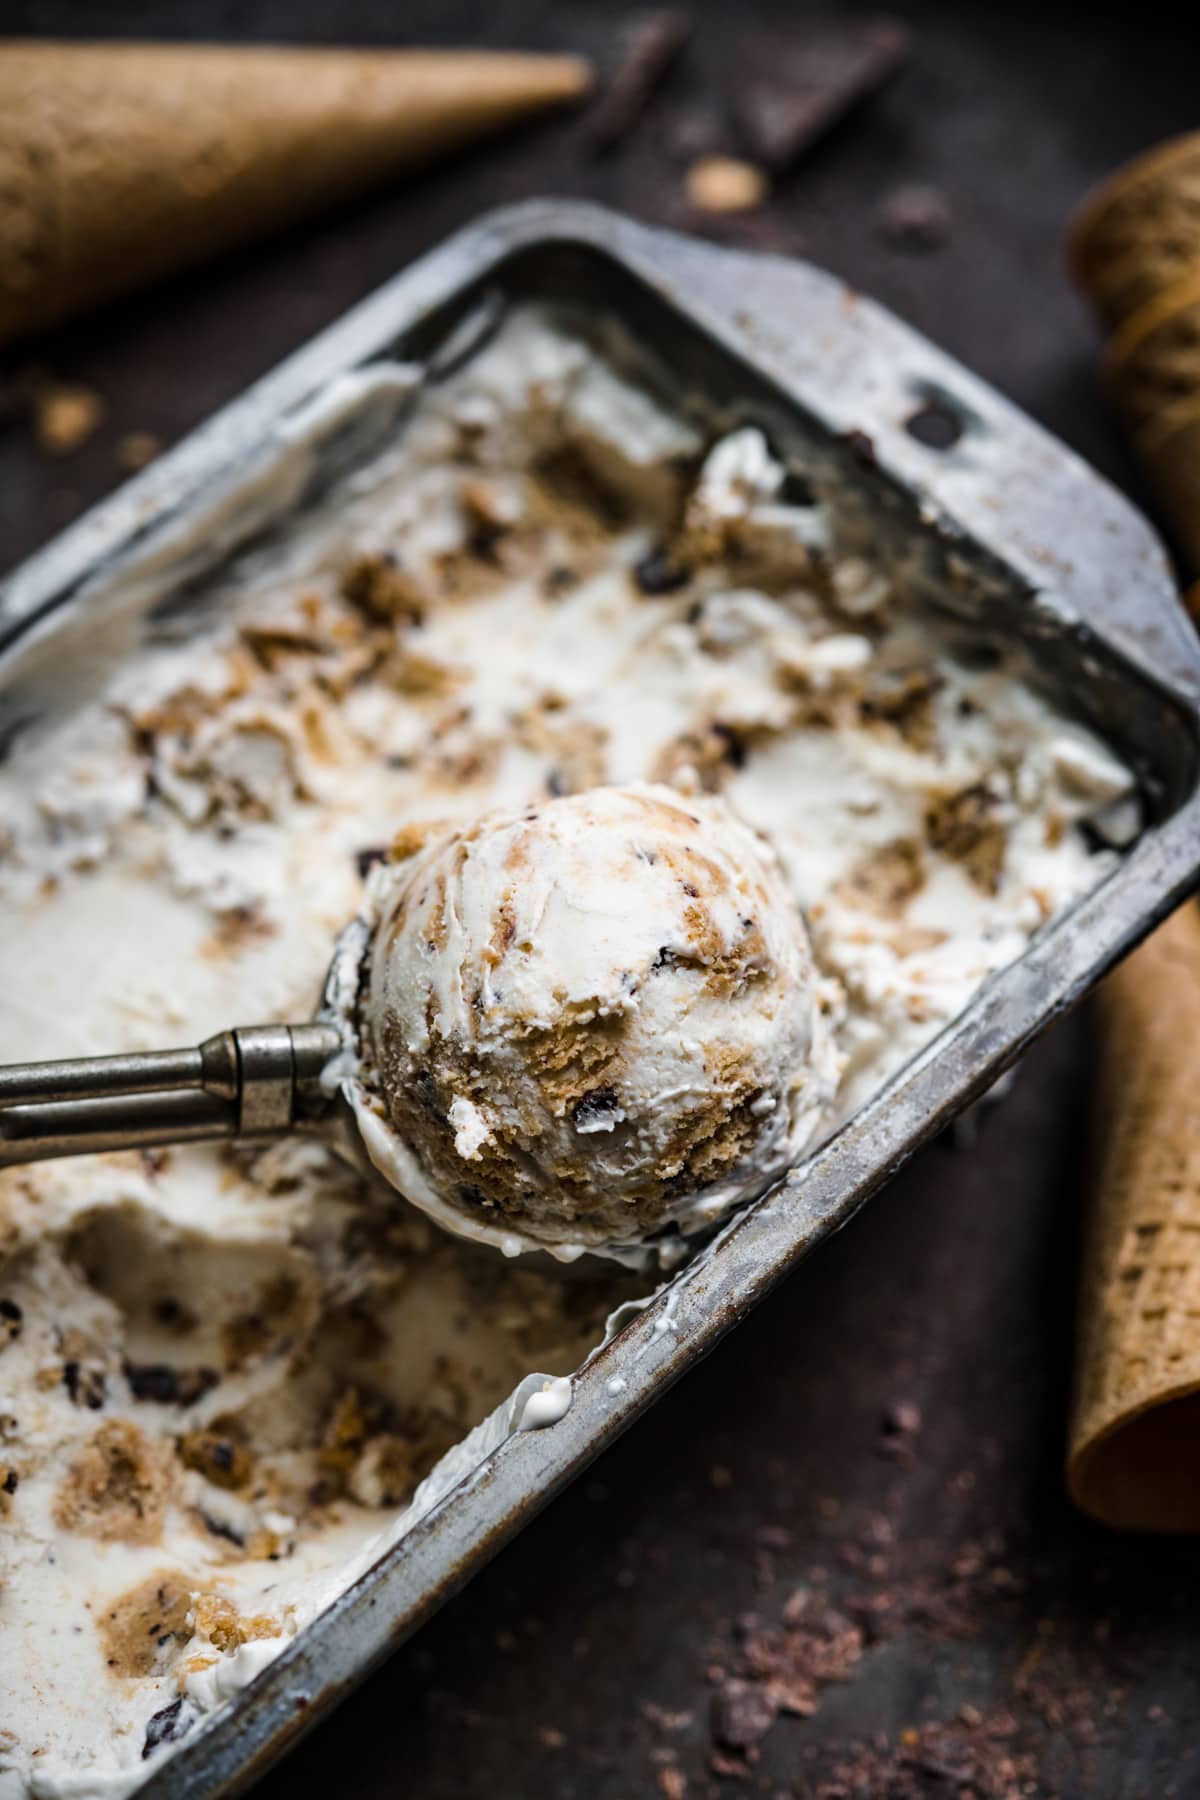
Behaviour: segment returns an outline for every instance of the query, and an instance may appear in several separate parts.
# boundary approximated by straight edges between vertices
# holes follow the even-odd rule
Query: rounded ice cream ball
[[[412,858],[373,873],[374,935],[360,1023],[364,1064],[353,1095],[368,1153],[396,1188],[450,1229],[509,1251],[541,1246],[564,1258],[590,1248],[637,1245],[669,1225],[695,1230],[778,1177],[808,1141],[836,1086],[838,1063],[802,916],[767,846],[717,799],[685,799],[668,787],[639,785],[598,789],[485,816],[468,826],[436,831]]]

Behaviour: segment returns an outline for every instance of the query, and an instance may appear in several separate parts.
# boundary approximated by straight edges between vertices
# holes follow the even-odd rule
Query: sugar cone
[[[142,44],[15,42],[0,45],[0,341],[43,328],[68,315],[263,234],[533,111],[578,96],[589,84],[588,66],[575,58],[460,51],[375,51]]]
[[[1165,142],[1119,170],[1087,198],[1068,235],[1068,257],[1073,275],[1092,301],[1103,323],[1113,329],[1165,288],[1200,270],[1200,132]]]
[[[1200,968],[1200,908],[1191,902],[1106,981],[1099,997],[1106,1045],[1101,1110],[1104,1139],[1080,1295],[1080,1339],[1068,1465],[1071,1494],[1085,1511],[1113,1526],[1159,1530],[1200,1529]]]

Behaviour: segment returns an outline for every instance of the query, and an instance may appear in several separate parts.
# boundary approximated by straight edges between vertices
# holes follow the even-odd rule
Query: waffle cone
[[[1193,567],[1200,567],[1200,273],[1194,275],[1156,296],[1125,321],[1108,346],[1105,360],[1109,381],[1131,428],[1134,444],[1158,491],[1181,546]]]
[[[1068,1459],[1068,1484],[1082,1509],[1112,1526],[1163,1531],[1200,1530],[1200,1101],[1200,909],[1189,903],[1104,983],[1100,996],[1105,1042],[1101,1103],[1104,1137],[1080,1293],[1077,1377]]]
[[[574,58],[460,51],[349,51],[324,49],[18,42],[0,46],[0,341],[29,332],[289,223],[537,109],[576,97],[588,86],[588,66]]]
[[[1200,132],[1168,141],[1126,165],[1090,195],[1073,224],[1068,239],[1068,259],[1074,278],[1088,295],[1104,325],[1114,329],[1164,289],[1200,269]]]
[[[1188,413],[1179,408],[1167,423],[1147,432],[1139,443],[1139,453],[1172,523],[1181,550],[1190,568],[1200,568],[1200,395],[1199,391],[1193,398]]]
[[[1200,267],[1189,277],[1160,292],[1129,317],[1111,339],[1105,353],[1105,369],[1135,430],[1139,430],[1162,416],[1173,404],[1200,394]]]

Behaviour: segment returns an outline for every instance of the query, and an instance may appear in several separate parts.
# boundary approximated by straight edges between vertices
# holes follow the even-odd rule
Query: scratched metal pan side
[[[659,338],[676,338],[690,375],[731,385],[792,410],[802,437],[819,440],[832,465],[925,535],[932,568],[1014,622],[1110,733],[1138,755],[1155,798],[1156,820],[1110,878],[1034,942],[1022,958],[985,987],[965,1014],[811,1159],[740,1216],[575,1378],[572,1408],[551,1430],[513,1435],[221,1711],[196,1729],[138,1790],[143,1800],[198,1800],[246,1786],[413,1629],[828,1234],[840,1227],[912,1152],[980,1091],[1190,888],[1200,859],[1196,745],[1200,728],[1200,665],[1155,538],[1134,510],[1066,450],[925,340],[816,269],[712,248],[572,202],[535,202],[487,216],[380,290],[19,571],[0,598],[0,629],[45,631],[102,567],[116,568],[202,490],[230,477],[280,419],[340,372],[436,338],[489,282],[519,290],[570,285]],[[908,428],[914,413],[934,406],[953,414],[963,429],[945,452],[920,441]]]

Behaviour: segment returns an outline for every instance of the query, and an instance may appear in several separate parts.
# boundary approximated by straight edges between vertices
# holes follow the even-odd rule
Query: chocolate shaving
[[[202,1511],[200,1515],[206,1529],[211,1535],[229,1542],[240,1549],[245,1547],[245,1539],[231,1524],[206,1512]]]
[[[949,202],[941,191],[931,186],[909,185],[894,189],[880,205],[877,216],[879,230],[884,240],[899,250],[915,253],[933,252],[943,247],[950,237],[952,218]]]
[[[830,19],[797,21],[784,32],[757,33],[745,43],[735,90],[735,108],[740,129],[756,158],[776,171],[790,166],[859,103],[882,87],[895,74],[908,51],[909,33],[899,22],[886,19],[855,21]]]
[[[357,871],[361,879],[365,880],[371,869],[385,858],[387,854],[386,846],[372,846],[358,850],[355,854],[355,863]]]
[[[686,584],[692,575],[689,567],[675,561],[663,549],[656,549],[649,552],[637,562],[634,568],[634,579],[640,591],[649,596],[656,596],[674,592]]]
[[[635,129],[648,105],[687,42],[692,28],[691,17],[684,9],[664,9],[637,18],[626,30],[623,57],[592,111],[585,127],[588,146],[596,157],[609,153]]]
[[[716,1744],[727,1750],[742,1752],[760,1741],[772,1727],[779,1709],[773,1697],[764,1686],[731,1679],[713,1697],[710,1710],[711,1731]]]
[[[613,1088],[598,1088],[585,1093],[578,1101],[572,1111],[572,1122],[578,1128],[584,1128],[615,1113],[619,1107],[618,1095]]]
[[[62,1378],[73,1404],[93,1410],[99,1410],[103,1407],[106,1396],[106,1378],[103,1370],[81,1364],[77,1359],[69,1359],[63,1363]]]
[[[191,1406],[219,1383],[220,1377],[218,1370],[202,1366],[178,1369],[168,1364],[139,1364],[125,1363],[125,1374],[135,1399],[159,1404]]]
[[[141,1759],[146,1760],[160,1744],[177,1741],[186,1735],[194,1722],[195,1714],[191,1709],[184,1711],[185,1701],[181,1696],[151,1716],[147,1724]]]

